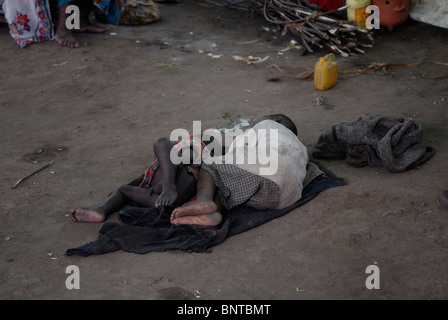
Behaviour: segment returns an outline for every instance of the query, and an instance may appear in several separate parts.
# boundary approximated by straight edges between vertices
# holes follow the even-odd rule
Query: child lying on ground
[[[115,189],[103,203],[97,206],[89,208],[79,208],[70,210],[70,215],[74,221],[85,222],[101,222],[105,220],[107,216],[117,211],[130,202],[133,202],[141,207],[179,206],[193,198],[196,192],[196,179],[200,165],[191,164],[185,165],[181,163],[177,165],[173,164],[170,158],[170,153],[173,145],[168,138],[159,138],[154,141],[153,146],[156,160],[141,178],[135,180],[129,184],[125,185],[121,185]],[[198,142],[192,138],[191,144]]]
[[[100,205],[94,207],[71,209],[70,214],[74,221],[85,222],[102,222],[110,215],[129,203],[132,202],[142,207],[151,207],[170,206],[175,208],[170,220],[174,224],[194,224],[212,226],[217,225],[222,221],[220,201],[215,194],[215,180],[207,173],[201,174],[201,178],[197,185],[197,178],[201,164],[174,164],[171,160],[170,155],[173,145],[168,138],[157,138],[154,143],[154,152],[157,159],[147,171],[142,179],[135,180],[129,184],[120,186]],[[292,121],[284,115],[275,114],[262,117],[254,122],[253,126],[264,120],[270,120],[274,121],[290,130],[292,135],[297,137],[297,129]],[[195,137],[181,141],[174,146],[181,150],[188,148],[193,151],[200,152],[202,161],[205,145]],[[189,206],[182,206],[190,202],[195,205]],[[197,163],[190,158],[189,163]],[[196,196],[198,201],[191,201]]]

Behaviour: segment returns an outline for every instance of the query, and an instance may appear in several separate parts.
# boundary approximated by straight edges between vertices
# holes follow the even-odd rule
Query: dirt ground
[[[447,62],[448,31],[409,20],[392,32],[383,29],[375,33],[375,46],[362,57],[337,58],[341,70],[357,69],[372,62],[393,63],[425,62],[415,67],[391,67],[376,73],[340,79],[336,87],[318,93],[311,82],[297,80],[267,81],[281,75],[272,64],[313,67],[319,57],[327,53],[323,51],[303,56],[296,50],[282,51],[290,42],[261,18],[249,19],[245,12],[225,9],[191,0],[183,0],[178,4],[160,4],[161,20],[146,26],[114,28],[102,35],[78,34],[79,49],[62,48],[55,42],[35,44],[21,51],[9,35],[6,24],[0,26],[1,61],[0,65],[1,173],[0,196],[0,299],[237,299],[448,299],[448,210],[441,207],[437,200],[438,193],[448,188],[448,79],[432,79],[447,74],[448,67],[429,63],[433,61]],[[177,251],[140,255],[121,251],[90,257],[64,257],[65,250],[94,240],[102,224],[75,223],[66,215],[70,207],[97,204],[117,186],[139,176],[153,159],[152,140],[159,136],[166,136],[175,128],[192,129],[193,120],[202,120],[203,128],[225,123],[224,114],[230,113],[249,118],[279,112],[287,114],[298,124],[299,136],[310,152],[321,133],[335,123],[354,119],[367,112],[397,117],[411,117],[423,125],[425,142],[438,151],[435,157],[417,169],[394,175],[379,167],[354,168],[341,161],[320,161],[331,171],[347,180],[348,185],[324,191],[312,201],[280,218],[227,240],[209,253],[200,254]],[[80,290],[68,290],[65,285],[68,265],[77,265],[80,271]],[[380,289],[367,289],[365,284],[368,265],[378,265],[380,272]],[[269,57],[265,62],[253,66],[231,58],[235,55]],[[50,161],[52,165],[12,189],[13,183]],[[256,38],[262,41],[243,44]],[[321,96],[323,104],[314,103]]]

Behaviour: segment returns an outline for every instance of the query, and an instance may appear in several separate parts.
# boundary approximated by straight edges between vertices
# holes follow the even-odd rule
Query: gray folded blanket
[[[393,118],[381,115],[367,115],[362,116],[357,119],[341,123],[335,124],[329,129],[322,133],[313,149],[312,154],[314,157],[322,159],[339,160],[345,159],[350,164],[357,167],[362,167],[370,165],[377,166],[383,166],[389,171],[394,173],[406,171],[424,163],[432,157],[436,152],[433,148],[426,146],[423,140],[423,127],[410,118]]]

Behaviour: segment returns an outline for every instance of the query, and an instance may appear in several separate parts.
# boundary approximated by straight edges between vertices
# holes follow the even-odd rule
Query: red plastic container
[[[409,0],[373,0],[371,4],[378,6],[380,13],[379,22],[381,26],[386,26],[391,32],[394,27],[403,23],[408,19],[409,11]]]
[[[309,3],[318,5],[321,9],[323,12],[335,10],[343,6],[343,0],[308,0]]]

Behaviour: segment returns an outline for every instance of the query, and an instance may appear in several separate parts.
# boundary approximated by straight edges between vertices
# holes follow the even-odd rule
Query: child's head
[[[267,115],[257,119],[253,122],[253,126],[254,125],[264,120],[270,120],[275,121],[281,124],[290,130],[296,135],[298,134],[298,131],[296,126],[292,120],[290,118],[283,114],[270,114],[272,115]]]

